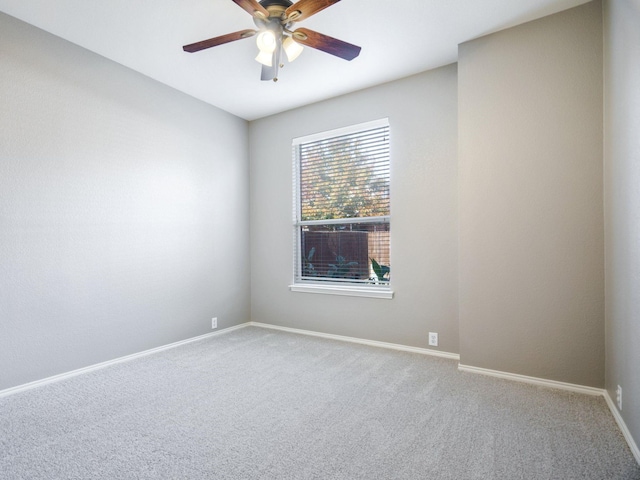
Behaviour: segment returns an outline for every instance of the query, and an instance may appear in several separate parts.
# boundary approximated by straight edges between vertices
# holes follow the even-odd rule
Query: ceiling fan
[[[290,0],[232,0],[239,6],[252,15],[258,30],[246,29],[183,46],[183,51],[191,53],[256,35],[259,52],[256,60],[262,64],[261,80],[270,80],[277,81],[278,69],[283,66],[281,62],[281,55],[283,50],[290,63],[301,54],[304,45],[333,55],[349,61],[357,57],[361,51],[361,47],[331,37],[305,28],[299,28],[292,30],[294,23],[303,20],[341,0],[300,0],[293,4]]]

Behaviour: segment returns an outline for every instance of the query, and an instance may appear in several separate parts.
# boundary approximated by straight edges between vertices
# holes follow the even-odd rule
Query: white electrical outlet
[[[618,385],[616,391],[616,399],[617,405],[619,410],[622,411],[622,389],[620,385]]]
[[[217,327],[217,317],[213,317],[211,323],[211,327],[212,329],[216,329]]]
[[[438,346],[438,333],[433,332],[429,332],[429,345],[432,346]]]

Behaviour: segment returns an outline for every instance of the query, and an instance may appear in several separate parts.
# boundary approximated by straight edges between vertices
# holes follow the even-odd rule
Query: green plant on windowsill
[[[336,258],[336,264],[328,264],[329,268],[327,272],[327,276],[331,278],[350,278],[349,275],[351,268],[358,265],[358,262],[352,261],[347,262],[345,257],[338,255]]]
[[[389,283],[390,279],[390,267],[385,265],[380,265],[374,258],[370,258],[371,262],[372,268],[377,278],[378,279],[372,279],[378,283],[384,284]]]

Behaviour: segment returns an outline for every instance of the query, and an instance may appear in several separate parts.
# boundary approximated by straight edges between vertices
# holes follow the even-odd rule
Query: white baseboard
[[[0,398],[17,393],[48,384],[60,381],[97,370],[119,363],[125,362],[190,343],[230,332],[247,326],[248,323],[235,326],[202,335],[140,352],[85,367],[31,382],[6,389],[0,391]]]
[[[300,329],[286,327],[256,322],[249,322],[247,325],[287,332],[324,338],[377,347],[395,350],[439,357],[459,361],[459,355],[452,353],[418,347],[414,347],[378,341],[362,339],[358,338],[324,333]]]
[[[590,395],[603,395],[604,391],[603,389],[562,382],[517,374],[476,367],[460,364],[457,367],[461,371],[485,375],[525,383],[542,386]]]
[[[603,395],[609,408],[621,431],[629,446],[631,451],[635,458],[638,464],[640,465],[640,450],[629,430],[625,422],[608,392],[605,388]]]

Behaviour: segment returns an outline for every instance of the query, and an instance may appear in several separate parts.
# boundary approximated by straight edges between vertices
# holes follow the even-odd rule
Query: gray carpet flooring
[[[509,479],[640,479],[640,469],[602,398],[537,387],[458,371],[455,361],[252,327],[248,327],[0,399],[0,479]]]

